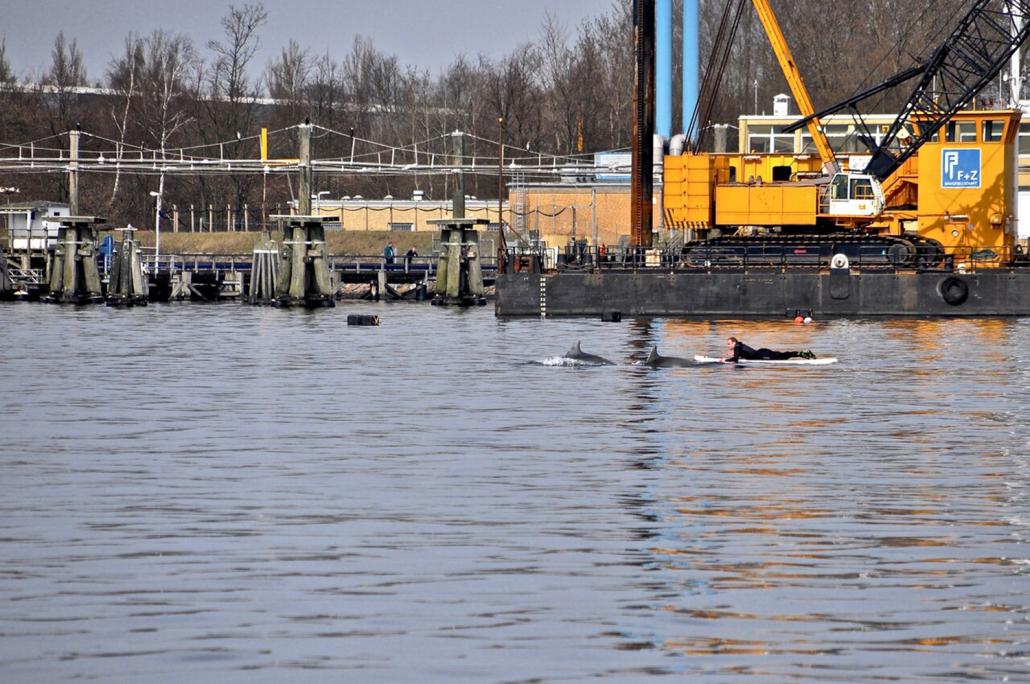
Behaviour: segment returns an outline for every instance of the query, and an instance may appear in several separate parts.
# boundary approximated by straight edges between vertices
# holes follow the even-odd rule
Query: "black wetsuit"
[[[793,358],[800,358],[802,354],[798,351],[785,351],[779,352],[764,348],[756,350],[741,342],[737,341],[734,347],[733,354],[731,360],[737,362],[742,359],[745,360],[785,360]]]

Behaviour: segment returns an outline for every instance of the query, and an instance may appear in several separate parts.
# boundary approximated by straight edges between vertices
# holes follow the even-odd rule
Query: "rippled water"
[[[229,305],[169,305],[130,311],[20,304],[0,307],[2,414],[0,418],[0,680],[24,682],[82,678],[109,681],[586,681],[637,681],[660,673],[710,682],[1030,679],[1030,372],[1030,320],[781,322],[497,320],[489,309],[462,312],[415,305],[358,305],[311,313]],[[719,351],[730,333],[755,346],[811,349],[841,358],[837,366],[814,368],[712,367],[655,371],[631,365],[655,343],[666,356]],[[592,368],[543,365],[577,341],[618,365]],[[346,327],[346,313],[379,313],[380,329]]]

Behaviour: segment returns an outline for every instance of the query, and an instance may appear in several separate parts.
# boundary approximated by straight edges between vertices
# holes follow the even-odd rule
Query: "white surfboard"
[[[738,363],[750,365],[828,365],[837,363],[839,359],[832,357],[810,359],[796,358],[782,360],[752,360],[740,359]],[[723,359],[699,355],[695,355],[694,360],[700,364],[706,364],[721,363]]]

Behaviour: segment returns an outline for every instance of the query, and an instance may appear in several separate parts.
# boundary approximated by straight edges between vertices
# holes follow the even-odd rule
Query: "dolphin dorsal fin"
[[[570,350],[569,353],[570,356],[575,355],[582,355],[581,345],[581,341],[577,341]]]
[[[659,357],[657,350],[657,346],[653,346],[649,353],[645,363],[649,364],[657,361]]]

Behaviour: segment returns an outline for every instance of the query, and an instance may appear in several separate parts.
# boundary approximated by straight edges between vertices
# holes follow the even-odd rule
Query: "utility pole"
[[[300,133],[300,142],[299,149],[300,159],[299,163],[300,169],[298,204],[298,216],[310,216],[312,211],[311,204],[312,175],[311,162],[311,126],[306,123],[299,127]]]
[[[160,223],[162,208],[164,185],[164,173],[162,172],[159,183],[159,188],[156,192],[152,191],[150,194],[156,198],[155,205],[155,259],[158,259],[160,255]]]
[[[275,280],[275,301],[280,306],[330,307],[335,306],[326,250],[323,217],[311,215],[312,208],[311,125],[308,119],[299,128],[298,170],[299,174],[297,211],[294,215],[270,217],[285,222],[284,237],[279,256],[279,264],[273,279],[269,263],[261,279]],[[251,300],[256,303],[268,297],[265,288],[257,290],[252,287]]]
[[[501,266],[506,249],[506,242],[503,217],[504,177],[503,173],[504,157],[505,121],[503,117],[498,117],[499,130],[498,147],[498,221],[499,237],[498,260],[498,267]]]
[[[456,130],[452,134],[453,156],[452,165],[458,169],[456,172],[452,204],[452,219],[465,218],[465,192],[464,177],[462,169],[464,154],[464,133]]]
[[[262,175],[262,192],[261,215],[261,229],[263,234],[268,232],[267,223],[267,179],[268,173],[267,168]]]
[[[79,148],[81,128],[78,124],[69,134],[69,150],[68,183],[70,216],[60,217],[59,238],[50,267],[48,282],[50,290],[44,301],[82,304],[99,302],[103,300],[96,255],[96,231],[93,225],[104,222],[103,218],[81,216],[78,176],[79,170]]]
[[[597,206],[596,185],[591,188],[591,217],[593,240],[593,247],[596,253],[599,245],[599,240],[597,218]]]
[[[79,188],[79,152],[81,128],[77,123],[75,129],[69,132],[69,170],[68,177],[69,199],[69,212],[71,216],[80,216]]]

